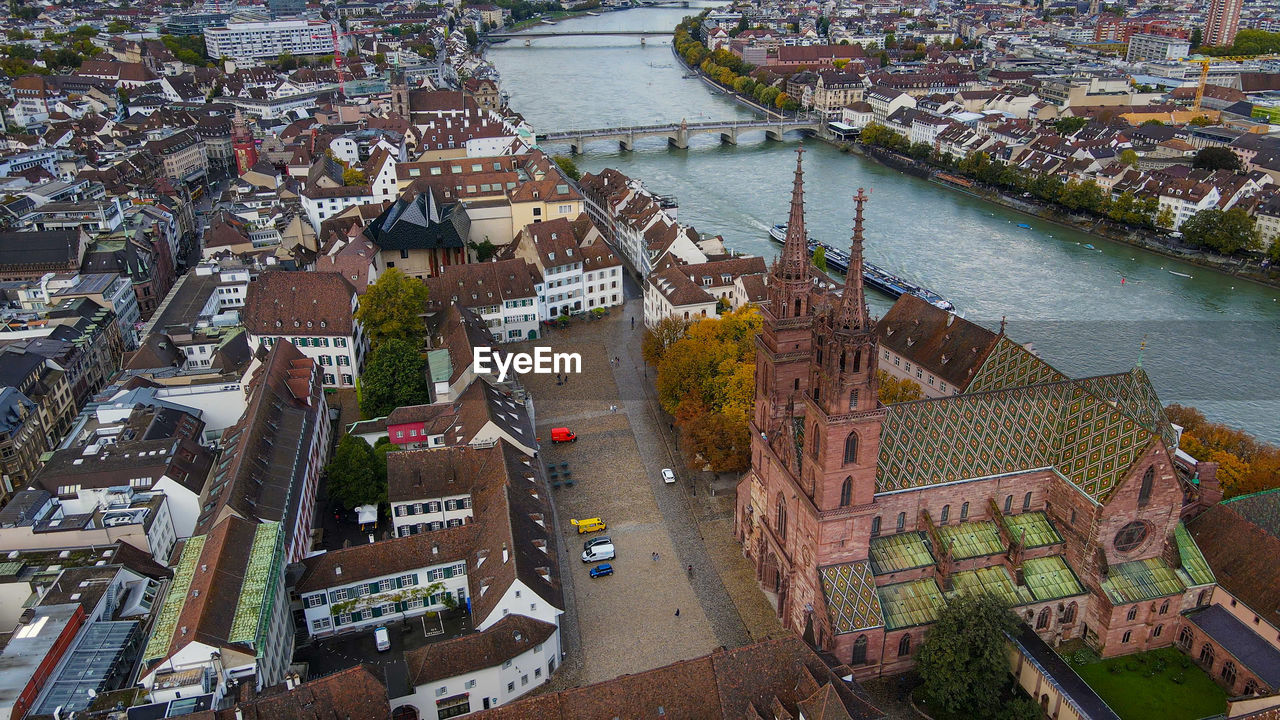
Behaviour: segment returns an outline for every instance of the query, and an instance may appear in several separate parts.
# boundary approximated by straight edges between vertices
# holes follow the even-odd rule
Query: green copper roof
[[[939,611],[945,603],[944,596],[933,577],[920,580],[883,586],[876,590],[884,614],[885,628],[891,630],[932,623],[937,619]]]
[[[836,633],[846,633],[884,625],[884,619],[872,575],[866,562],[856,562],[842,565],[823,567],[820,571],[826,606]]]
[[[1076,576],[1062,556],[1057,555],[1025,560],[1023,564],[1023,575],[1025,584],[1036,601],[1044,601],[1080,595],[1086,592]]]
[[[993,566],[955,573],[952,577],[954,594],[981,592],[1000,598],[1011,607],[1027,604],[1034,600],[1027,587],[1017,587],[1003,566]]]
[[[948,549],[954,559],[958,560],[1002,553],[1007,549],[1001,540],[994,521],[976,521],[938,527],[938,532],[942,542]]]
[[[282,531],[279,522],[257,524],[242,584],[241,592],[228,638],[230,642],[249,645],[259,650],[263,647],[262,636],[266,629],[276,595],[276,582],[282,566]]]
[[[188,595],[188,591],[194,576],[207,536],[192,536],[186,541],[172,582],[169,587],[143,656],[147,662],[164,658],[168,651],[180,616]]]
[[[1175,541],[1177,545],[1181,562],[1181,567],[1178,571],[1179,577],[1187,586],[1194,586],[1212,584],[1216,580],[1206,560],[1183,523],[1179,522],[1175,528]]]
[[[1022,541],[1025,548],[1036,548],[1063,542],[1062,538],[1055,529],[1045,513],[1041,511],[1035,511],[1012,515],[1003,515],[1003,521],[1012,538]]]
[[[986,359],[981,365],[966,389],[969,393],[1004,389],[1062,381],[1068,378],[1022,346],[1002,336]]]
[[[930,550],[926,536],[923,532],[913,531],[871,538],[869,551],[871,567],[875,575],[880,575],[934,564],[935,559]]]
[[[1051,467],[1095,500],[1102,501],[1158,436],[1091,389],[1107,385],[1101,379],[1069,381],[890,405],[882,427],[877,470],[877,492],[886,492]]]
[[[1149,558],[1144,560],[1125,562],[1110,567],[1108,579],[1102,583],[1102,588],[1112,603],[1117,605],[1138,602],[1177,594],[1185,590],[1185,586],[1173,569],[1169,568],[1161,558]]]

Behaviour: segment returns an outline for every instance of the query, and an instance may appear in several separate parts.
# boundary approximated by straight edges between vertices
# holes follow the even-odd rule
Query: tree
[[[1062,135],[1071,135],[1088,125],[1088,119],[1084,117],[1063,117],[1054,122],[1054,127],[1057,132]]]
[[[674,315],[669,315],[660,319],[653,327],[645,330],[642,339],[642,355],[646,364],[657,366],[660,363],[667,349],[686,336],[688,329],[692,325],[690,321]]]
[[[1196,27],[1192,29],[1190,37],[1190,46],[1191,50],[1195,51],[1201,46],[1203,37],[1201,27]]]
[[[1237,172],[1243,169],[1239,158],[1230,148],[1223,146],[1211,146],[1202,149],[1196,153],[1193,163],[1193,167],[1202,169],[1215,170],[1223,169]]]
[[[826,252],[824,246],[818,246],[814,251],[812,257],[812,264],[818,269],[823,272],[828,272],[828,268],[825,256]]]
[[[285,52],[280,55],[278,59],[278,67],[284,71],[291,71],[297,69],[299,66],[299,62],[291,53]]]
[[[1156,226],[1165,229],[1172,229],[1174,225],[1174,215],[1170,206],[1166,205],[1161,207],[1155,216],[1153,222]]]
[[[884,370],[877,369],[878,398],[882,405],[889,405],[923,399],[923,392],[919,384],[909,379],[896,377]]]
[[[1200,211],[1188,218],[1180,227],[1186,242],[1192,245],[1209,249],[1222,254],[1229,255],[1245,250],[1257,250],[1261,245],[1261,240],[1255,228],[1255,220],[1242,208],[1234,207],[1229,210],[1223,211],[1213,208]]]
[[[1120,161],[1124,164],[1137,169],[1139,157],[1134,149],[1125,149],[1120,155]]]
[[[107,26],[106,31],[108,34],[115,35],[127,33],[133,29],[129,23],[119,19],[111,21]]]
[[[340,440],[332,458],[325,470],[328,495],[331,501],[344,508],[349,509],[368,504],[381,504],[387,502],[387,486],[385,454],[379,464],[379,457],[369,445],[360,437],[348,434]]]
[[[469,26],[464,29],[464,33],[469,47],[473,50],[478,47],[479,41],[478,35],[476,31],[473,27]]]
[[[354,186],[367,184],[367,178],[362,170],[355,168],[345,168],[342,175],[343,182],[344,186]]]
[[[556,155],[552,158],[566,176],[575,181],[581,180],[581,172],[572,158],[564,155]]]
[[[1154,127],[1163,126],[1166,124],[1162,121],[1154,118],[1145,121],[1140,125],[1143,127]]]
[[[1019,622],[1002,600],[990,593],[972,592],[960,594],[949,600],[939,613],[938,619],[930,628],[916,657],[916,668],[922,681],[918,695],[930,708],[945,716],[972,718],[979,720],[1008,717],[1011,712],[1022,718],[1024,711],[1016,706],[1030,701],[1010,700],[1015,686],[1010,675],[1006,634],[1019,632]],[[1029,717],[1039,717],[1039,709],[1033,706],[1034,714]]]
[[[426,334],[426,328],[422,318],[427,311],[428,287],[420,280],[406,276],[398,268],[389,268],[380,275],[376,282],[368,286],[365,294],[360,300],[355,316],[363,326],[373,344],[395,339],[406,340],[417,344]]]
[[[384,417],[397,407],[429,403],[430,395],[427,379],[427,363],[414,343],[399,339],[391,339],[377,344],[370,353],[361,380],[360,402],[362,414],[367,418]]]

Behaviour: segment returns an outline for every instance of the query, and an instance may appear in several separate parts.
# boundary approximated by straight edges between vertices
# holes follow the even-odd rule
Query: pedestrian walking
[[[680,609],[678,608],[676,608],[675,613],[675,617],[679,617],[680,615]]]
[[[690,578],[693,576],[693,567],[691,564],[687,566],[687,573]]]
[[[631,329],[634,329],[635,324],[635,320],[634,315],[631,319]]]

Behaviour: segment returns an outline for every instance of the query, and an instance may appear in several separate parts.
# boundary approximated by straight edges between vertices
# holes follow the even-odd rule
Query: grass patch
[[[1096,660],[1087,653],[1075,653],[1064,656],[1074,669],[1123,720],[1193,720],[1223,713],[1226,708],[1226,693],[1202,670],[1187,657],[1173,648],[1163,648],[1152,651],[1105,660]]]

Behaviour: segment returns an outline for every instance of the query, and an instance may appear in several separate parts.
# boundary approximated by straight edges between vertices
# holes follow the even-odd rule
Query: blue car
[[[589,574],[591,578],[597,578],[613,574],[614,571],[610,563],[603,563],[590,569]]]

